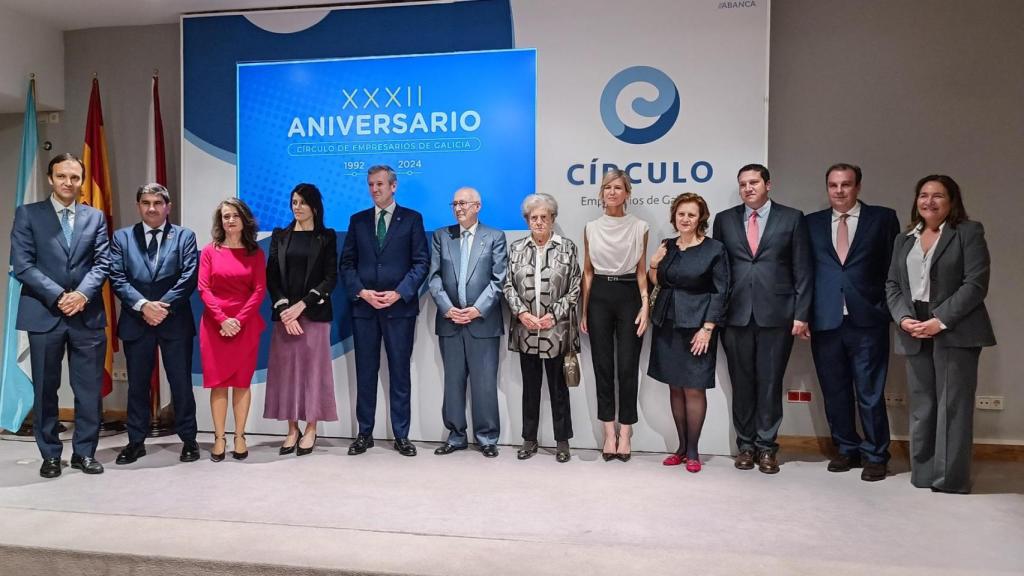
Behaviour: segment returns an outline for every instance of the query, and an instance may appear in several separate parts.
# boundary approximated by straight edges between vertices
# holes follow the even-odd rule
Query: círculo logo
[[[610,133],[618,139],[629,144],[644,144],[652,142],[664,136],[673,126],[678,116],[680,103],[678,91],[672,80],[662,71],[649,66],[633,66],[620,71],[611,78],[601,94],[600,105],[600,112],[603,123]],[[652,124],[642,128],[627,126],[620,118],[616,109],[616,102],[623,89],[630,85],[639,82],[650,84],[657,88],[657,96],[653,101],[640,97],[634,99],[631,105],[632,110],[641,116],[658,119]]]

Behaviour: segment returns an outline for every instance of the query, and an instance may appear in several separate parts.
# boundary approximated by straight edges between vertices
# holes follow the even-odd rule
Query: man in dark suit
[[[866,204],[858,200],[862,175],[860,167],[848,164],[835,164],[826,171],[826,183],[830,208],[808,215],[806,219],[814,261],[814,285],[810,327],[812,332],[811,347],[832,438],[838,454],[828,463],[828,471],[841,473],[863,464],[861,478],[867,482],[885,479],[889,453],[890,435],[884,396],[889,354],[889,313],[884,292],[894,240],[900,229],[895,210]],[[857,431],[856,414],[859,410],[863,439]]]
[[[123,306],[117,334],[123,340],[128,374],[127,426],[129,442],[116,459],[116,464],[130,464],[146,454],[144,443],[151,418],[151,378],[158,348],[162,356],[174,408],[176,430],[183,443],[180,459],[184,463],[198,460],[200,454],[196,439],[196,408],[191,382],[191,362],[195,329],[190,299],[197,285],[198,252],[194,232],[167,221],[171,205],[168,189],[159,184],[145,184],[137,190],[137,205],[142,222],[116,231],[112,240],[110,281]]]
[[[11,235],[11,265],[16,278],[23,284],[16,327],[28,332],[34,392],[34,428],[36,441],[43,458],[40,475],[48,479],[60,476],[62,444],[58,434],[58,390],[61,382],[64,353],[68,350],[69,378],[74,395],[75,421],[71,467],[89,474],[101,474],[104,467],[94,458],[98,440],[102,406],[102,386],[106,345],[105,332],[106,320],[101,291],[109,269],[109,244],[104,213],[78,202],[85,170],[82,162],[72,154],[64,153],[52,159],[46,170],[52,192],[48,199],[18,207]]]
[[[760,472],[771,474],[779,472],[776,454],[778,447],[776,440],[782,417],[782,383],[795,335],[807,339],[812,287],[812,265],[803,213],[768,199],[771,177],[767,168],[759,164],[748,164],[738,171],[739,194],[743,204],[719,213],[714,220],[713,237],[724,244],[729,255],[731,271],[731,291],[722,339],[733,389],[733,417],[737,438],[738,454],[734,466],[744,470],[753,469],[756,460]]]
[[[467,448],[466,393],[467,376],[471,386],[472,412],[474,435],[485,458],[498,456],[497,442],[500,430],[497,390],[497,380],[500,338],[503,331],[502,288],[506,273],[507,247],[504,233],[479,222],[481,198],[474,188],[460,188],[455,194],[451,205],[458,223],[436,230],[432,238],[429,290],[437,306],[435,331],[438,336],[444,370],[444,395],[442,414],[445,427],[450,431],[447,441],[434,452],[439,456]]]
[[[374,207],[352,215],[340,259],[340,272],[352,305],[353,334],[356,360],[358,436],[349,447],[349,455],[361,454],[372,446],[381,340],[384,342],[390,377],[390,406],[395,449],[404,456],[416,456],[416,448],[409,440],[411,379],[410,369],[415,323],[419,310],[419,290],[428,272],[429,256],[422,217],[418,212],[397,205],[394,200],[398,178],[389,166],[382,165],[369,168],[367,182]]]

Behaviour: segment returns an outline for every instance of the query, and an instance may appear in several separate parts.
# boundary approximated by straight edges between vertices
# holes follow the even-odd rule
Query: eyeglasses
[[[465,209],[470,206],[480,204],[476,201],[472,201],[468,202],[459,200],[461,201],[454,201],[449,204],[453,209]]]

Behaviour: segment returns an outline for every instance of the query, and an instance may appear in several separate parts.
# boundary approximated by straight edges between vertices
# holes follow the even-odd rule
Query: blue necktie
[[[471,248],[470,231],[463,231],[460,247],[460,270],[458,282],[458,295],[461,307],[465,307],[467,303],[466,293],[466,289],[468,270],[470,252]]]
[[[70,217],[71,211],[69,207],[62,210],[61,225],[66,244],[70,249],[72,234],[72,229],[70,221]]]

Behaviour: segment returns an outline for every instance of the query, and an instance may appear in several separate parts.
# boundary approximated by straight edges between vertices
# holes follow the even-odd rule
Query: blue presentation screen
[[[393,57],[239,64],[237,68],[238,106],[237,160],[238,194],[253,210],[263,231],[285,226],[292,220],[289,193],[299,182],[315,183],[324,195],[327,226],[346,231],[350,214],[372,206],[366,183],[368,167],[387,163],[398,173],[397,203],[421,211],[428,230],[456,222],[448,204],[457,188],[468,185],[479,190],[484,205],[480,220],[502,229],[526,229],[518,207],[524,196],[535,191],[536,55],[533,49]]]

